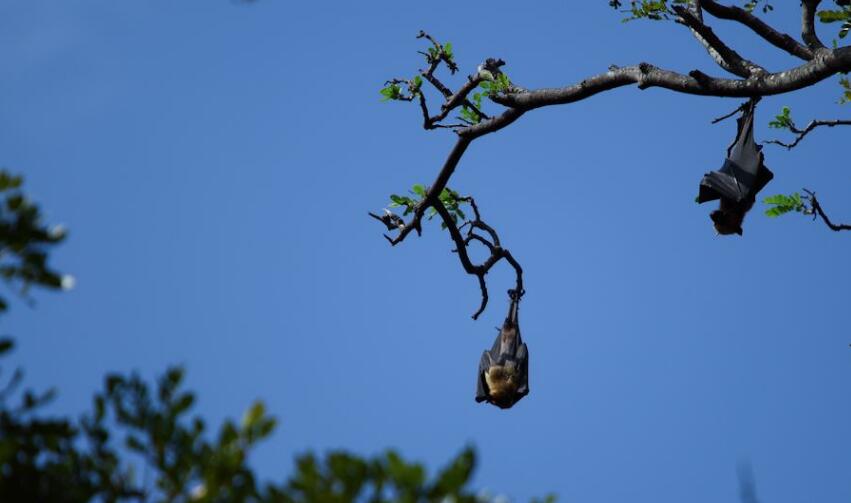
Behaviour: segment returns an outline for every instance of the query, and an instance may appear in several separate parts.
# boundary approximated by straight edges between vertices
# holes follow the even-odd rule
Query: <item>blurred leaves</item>
[[[66,231],[60,226],[49,227],[43,224],[39,207],[25,196],[21,189],[23,181],[21,176],[13,175],[7,171],[0,169],[0,277],[10,286],[24,296],[32,285],[53,289],[70,288],[72,281],[71,276],[63,276],[48,266],[47,262],[48,252],[57,244],[65,239]],[[8,308],[7,300],[0,296],[0,313]]]
[[[750,0],[745,2],[743,6],[744,9],[749,12],[753,12],[760,3],[760,0]],[[773,10],[773,6],[767,3],[768,2],[763,2],[762,11],[763,13],[767,13]]]
[[[819,20],[823,23],[840,23],[840,28],[838,34],[840,39],[845,38],[851,30],[851,8],[846,1],[844,6],[837,2],[837,4],[841,8],[833,10],[822,10],[817,13]]]
[[[617,0],[609,0],[609,6],[627,14],[622,20],[622,22],[627,22],[639,19],[647,19],[657,21],[668,20],[676,16],[675,12],[669,7],[669,3],[672,5],[688,5],[692,2],[688,0],[656,0],[631,0],[627,9],[620,10],[624,2]]]
[[[848,77],[842,77],[839,79],[839,83],[843,88],[843,95],[840,99],[839,104],[845,104],[851,102],[851,82]]]
[[[207,435],[204,419],[189,412],[194,402],[194,394],[183,389],[184,372],[180,367],[169,368],[152,387],[136,374],[106,376],[103,390],[94,397],[92,411],[77,421],[64,418],[43,419],[35,414],[53,395],[24,392],[19,407],[8,407],[4,399],[0,413],[0,501],[115,501],[132,500],[174,502],[349,502],[353,501],[388,502],[454,501],[459,503],[485,501],[468,487],[477,459],[471,447],[467,447],[431,478],[423,465],[405,460],[392,449],[368,459],[341,451],[330,452],[321,458],[311,452],[297,457],[295,473],[282,484],[258,482],[247,461],[251,450],[274,431],[276,422],[257,401],[246,412],[239,424],[226,420],[215,435]],[[8,350],[11,344],[3,340],[2,347]],[[140,472],[147,474],[141,480],[135,475]]]

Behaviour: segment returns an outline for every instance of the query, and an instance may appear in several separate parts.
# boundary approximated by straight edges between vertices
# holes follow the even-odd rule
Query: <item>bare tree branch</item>
[[[807,45],[814,53],[821,49],[827,49],[819,39],[816,33],[814,20],[817,8],[822,0],[804,0],[801,2],[802,8],[802,38]]]
[[[769,43],[801,59],[810,60],[814,57],[813,51],[797,41],[789,35],[778,31],[751,13],[739,7],[722,5],[713,0],[699,0],[700,4],[705,11],[716,18],[735,21],[745,25]]]
[[[813,214],[815,219],[816,215],[820,217],[829,228],[834,231],[838,231],[851,230],[851,225],[843,224],[833,224],[823,210],[816,197],[815,192],[805,189],[804,190],[809,196],[805,196],[809,201],[810,209],[809,207],[808,212]]]
[[[478,211],[475,211],[476,219],[469,222],[470,228],[466,239],[461,233],[452,216],[443,204],[438,200],[433,206],[442,219],[456,245],[456,250],[464,270],[469,274],[477,276],[482,294],[482,301],[479,308],[471,317],[475,320],[485,309],[489,299],[485,276],[495,264],[504,258],[515,269],[516,277],[516,290],[523,293],[522,268],[507,249],[501,247],[495,231],[480,219]],[[469,243],[474,240],[483,243],[490,250],[490,256],[479,265],[474,265],[470,259],[467,249]],[[493,238],[492,242],[473,232],[473,228],[480,228],[489,232]],[[473,200],[468,196],[462,200]]]
[[[764,143],[770,144],[774,144],[782,146],[788,149],[794,148],[809,133],[817,127],[823,126],[832,127],[840,125],[851,126],[851,120],[813,120],[803,129],[799,129],[793,124],[789,126],[790,131],[791,131],[797,135],[793,142],[787,143],[777,140],[769,140]]]
[[[527,110],[550,105],[563,104],[579,101],[604,91],[636,83],[640,89],[659,87],[687,94],[723,97],[755,97],[786,93],[808,87],[837,73],[851,70],[851,46],[828,51],[823,56],[788,70],[762,75],[758,78],[743,80],[714,78],[695,70],[686,75],[656,67],[647,63],[621,68],[613,67],[608,72],[588,78],[577,84],[560,88],[542,89],[496,96],[492,100],[503,105]]]
[[[727,119],[737,114],[743,110],[747,106],[748,102],[746,102],[741,105],[731,112],[722,116],[716,118],[711,121],[711,124],[715,124]]]
[[[682,6],[674,5],[673,9],[679,15],[679,21],[688,26],[692,33],[719,66],[729,72],[744,78],[766,73],[764,68],[744,58],[724,43],[693,11]]]

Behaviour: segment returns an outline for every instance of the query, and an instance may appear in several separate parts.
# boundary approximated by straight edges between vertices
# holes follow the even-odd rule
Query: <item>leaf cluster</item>
[[[621,21],[627,22],[639,19],[647,19],[657,21],[669,20],[676,17],[676,12],[670,7],[676,5],[685,6],[689,6],[695,3],[691,0],[630,0],[628,9],[622,9],[624,2],[620,0],[609,0],[609,6],[628,15]],[[748,0],[741,7],[748,12],[753,12],[759,5],[762,0]],[[774,10],[773,6],[763,1],[762,10],[763,14]]]
[[[839,79],[839,83],[843,88],[843,94],[839,102],[841,104],[845,104],[851,102],[851,82],[848,77],[842,77]]]
[[[267,415],[260,401],[251,407],[239,425],[227,420],[211,440],[204,435],[205,423],[199,416],[187,417],[195,399],[194,394],[181,389],[184,371],[177,367],[169,369],[152,388],[137,375],[123,376],[115,374],[106,377],[103,391],[94,396],[92,412],[75,421],[67,418],[43,419],[35,413],[53,397],[51,392],[35,398],[32,392],[24,392],[19,407],[9,407],[5,395],[0,416],[0,501],[89,501],[93,499],[112,501],[131,499],[161,501],[248,501],[261,495],[252,470],[247,464],[248,453],[257,442],[267,437],[275,427],[275,420]],[[136,466],[142,464],[152,480],[138,480]],[[11,348],[11,341],[5,341],[4,347]]]
[[[0,168],[0,277],[24,296],[30,287],[35,285],[51,289],[70,287],[70,277],[64,276],[47,265],[48,251],[66,238],[66,231],[60,226],[49,227],[42,223],[42,217],[39,207],[25,196],[21,190],[23,180],[21,176],[14,175]],[[5,311],[9,305],[4,298],[0,296],[0,312]]]
[[[760,0],[748,0],[742,7],[748,12],[753,12],[760,3]],[[767,13],[774,10],[773,6],[764,1],[762,8],[762,13]]]
[[[765,214],[770,217],[776,217],[792,211],[799,212],[804,212],[806,207],[801,195],[798,192],[788,195],[779,194],[766,197],[763,202],[774,206],[765,210]]]
[[[501,72],[494,76],[493,80],[484,80],[479,83],[479,87],[484,91],[472,94],[472,100],[477,110],[482,110],[483,98],[497,95],[502,92],[508,91],[511,86],[511,82],[508,76],[503,72]],[[460,111],[460,117],[466,121],[473,124],[478,124],[482,118],[477,112],[466,105],[463,105]]]
[[[430,66],[442,61],[446,64],[452,74],[453,74],[459,69],[455,59],[453,49],[451,42],[447,42],[440,44],[430,38],[428,39],[433,42],[433,46],[429,47],[426,53],[422,53],[425,55],[427,64]]]
[[[390,195],[391,202],[388,207],[404,207],[403,217],[415,211],[416,207],[423,202],[427,194],[427,188],[421,184],[414,184],[409,192],[412,197],[395,194]],[[468,202],[458,193],[447,187],[442,190],[438,197],[438,201],[446,208],[456,224],[466,219],[466,215],[460,206]],[[430,221],[436,215],[437,211],[432,207],[427,216]],[[441,223],[441,228],[446,229],[446,223]]]
[[[851,8],[848,4],[842,5],[837,2],[837,5],[841,5],[839,9],[829,10],[822,10],[817,13],[819,20],[823,23],[840,23],[840,29],[838,33],[839,38],[845,38],[851,30]]]
[[[440,501],[471,502],[485,501],[469,487],[477,459],[472,448],[466,448],[430,478],[422,464],[406,461],[392,449],[369,459],[338,450],[320,457],[310,452],[297,457],[295,471],[284,483],[259,482],[247,462],[250,451],[273,432],[277,421],[267,414],[261,401],[252,405],[239,423],[227,419],[214,436],[207,435],[204,419],[190,413],[196,395],[183,389],[184,371],[174,366],[151,386],[137,375],[107,375],[103,390],[94,396],[92,411],[77,421],[66,418],[43,418],[37,411],[52,399],[52,392],[39,395],[24,391],[18,407],[7,404],[20,377],[0,394],[0,501],[60,501],[253,502],[293,503],[370,501],[375,503]],[[6,353],[14,346],[9,339],[0,341],[0,353]]]
[[[421,89],[423,81],[421,75],[417,75],[408,80],[393,81],[388,82],[386,86],[379,91],[382,96],[381,101],[400,100],[409,101],[421,93]],[[402,83],[407,87],[407,95],[402,88]]]
[[[482,501],[467,487],[476,463],[475,451],[468,447],[463,450],[430,480],[423,465],[406,461],[395,451],[389,450],[370,459],[363,458],[341,451],[329,453],[323,460],[311,453],[300,456],[296,461],[297,473],[283,488],[274,490],[270,493],[275,501],[292,502],[338,502],[365,501],[378,503],[391,502],[451,501],[461,503]]]
[[[779,129],[791,129],[795,127],[794,122],[791,116],[791,108],[785,105],[782,109],[780,114],[776,115],[773,120],[769,122],[769,127]]]
[[[647,19],[657,21],[668,20],[677,15],[668,5],[689,5],[691,0],[652,0],[630,0],[628,9],[620,10],[624,3],[619,0],[610,0],[609,6],[627,14],[622,20],[622,22],[627,22],[639,19]]]
[[[457,192],[449,188],[444,188],[438,196],[439,202],[447,209],[455,224],[457,225],[459,221],[463,221],[466,220],[466,215],[460,207],[460,205],[468,202],[457,193]],[[437,212],[433,207],[429,212],[428,218],[430,221]],[[441,228],[444,229],[447,227],[445,222],[441,222]]]

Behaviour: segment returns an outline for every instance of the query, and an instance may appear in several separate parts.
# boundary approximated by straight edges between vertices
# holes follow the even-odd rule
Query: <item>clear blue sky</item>
[[[33,387],[59,386],[54,412],[82,413],[105,372],[137,370],[151,378],[170,364],[186,364],[202,412],[213,422],[239,415],[261,397],[282,425],[252,459],[263,477],[284,478],[297,452],[343,448],[367,455],[391,447],[434,468],[471,442],[482,455],[474,485],[523,500],[552,491],[571,502],[737,502],[737,464],[751,462],[762,502],[843,502],[851,500],[851,356],[848,311],[851,235],[836,234],[798,215],[769,220],[760,204],[747,219],[744,238],[715,237],[707,207],[693,203],[702,173],[720,166],[735,123],[708,124],[740,102],[624,87],[577,104],[532,112],[508,129],[478,141],[469,150],[450,185],[477,197],[485,216],[526,269],[527,293],[522,307],[523,331],[531,352],[531,394],[509,412],[473,402],[477,362],[505,313],[502,294],[513,281],[504,266],[488,276],[495,301],[477,323],[469,319],[479,302],[477,281],[462,271],[447,236],[433,221],[422,236],[392,250],[366,212],[381,210],[390,194],[433,179],[453,140],[450,132],[424,132],[416,106],[379,102],[378,90],[387,78],[412,75],[422,64],[415,34],[421,28],[452,42],[464,75],[487,56],[502,57],[513,80],[526,87],[565,85],[617,65],[646,61],[676,70],[720,73],[684,29],[672,24],[622,23],[604,2],[472,3],[291,2],[264,0],[248,7],[225,0],[164,1],[16,0],[0,4],[0,164],[24,174],[29,193],[71,233],[52,263],[77,278],[77,288],[66,294],[39,294],[34,309],[17,302],[3,327],[20,341],[16,355]],[[847,144],[847,130],[816,132],[793,152],[766,147],[767,164],[777,175],[764,194],[814,188],[835,220],[851,220],[851,172],[836,145]],[[762,100],[757,139],[777,135],[765,125],[782,105],[791,105],[799,121],[849,114],[835,104],[840,89],[832,80],[795,95]],[[775,71],[797,63],[736,26],[715,24],[740,52]],[[797,3],[778,5],[770,20],[797,34]]]

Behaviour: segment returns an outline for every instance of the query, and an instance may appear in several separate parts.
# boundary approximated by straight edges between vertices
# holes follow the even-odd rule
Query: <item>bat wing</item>
[[[754,195],[761,191],[774,177],[773,173],[762,163],[757,173],[755,183],[752,192]]]
[[[720,170],[707,173],[701,181],[698,202],[701,203],[721,198],[727,199],[739,202],[757,193],[773,178],[773,174],[763,164],[764,159],[760,146],[755,143],[753,131],[755,101],[751,101],[746,105],[741,116],[737,120],[738,128],[736,137],[733,142],[728,148],[724,164]]]
[[[499,358],[499,355],[501,351],[502,343],[502,331],[498,329],[494,343],[490,351],[491,355],[493,356],[495,360]]]
[[[476,402],[481,402],[487,400],[489,393],[486,381],[485,380],[485,374],[490,367],[492,362],[490,353],[488,351],[484,351],[482,355],[478,369],[477,378],[477,389],[475,398]]]
[[[518,387],[517,394],[518,394],[517,399],[518,400],[529,393],[528,374],[528,362],[529,358],[528,351],[526,344],[522,343],[519,348],[517,354],[517,359],[520,366],[522,377],[521,385]]]

